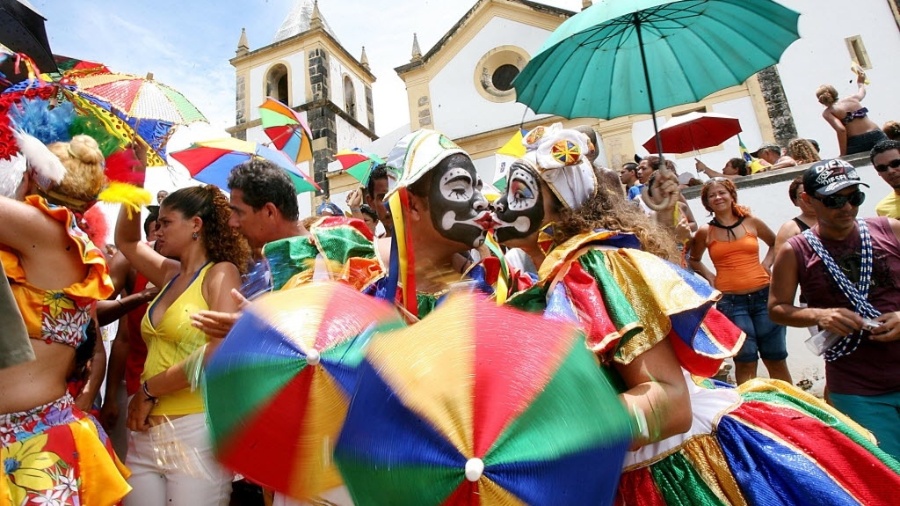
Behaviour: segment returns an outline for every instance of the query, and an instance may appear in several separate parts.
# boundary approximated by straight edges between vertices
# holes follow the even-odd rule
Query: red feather
[[[106,166],[105,173],[108,180],[132,184],[142,186],[144,182],[145,173],[136,169],[141,165],[131,149],[123,149],[110,154],[106,159]]]

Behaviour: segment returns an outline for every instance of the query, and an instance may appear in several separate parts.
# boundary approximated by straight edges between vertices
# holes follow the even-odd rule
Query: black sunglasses
[[[810,196],[822,202],[825,207],[833,209],[839,209],[845,206],[845,204],[849,202],[852,206],[857,207],[861,205],[865,200],[865,193],[858,190],[848,195],[832,195],[821,197],[812,193]]]
[[[875,165],[876,172],[884,172],[891,168],[897,169],[896,168],[900,167],[900,158],[891,161],[887,164]]]

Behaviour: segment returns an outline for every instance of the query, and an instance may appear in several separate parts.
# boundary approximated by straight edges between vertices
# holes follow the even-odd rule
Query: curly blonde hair
[[[183,188],[171,193],[163,200],[161,207],[178,211],[186,218],[200,217],[202,221],[201,237],[209,259],[214,262],[229,262],[235,265],[241,273],[245,273],[249,267],[250,249],[245,237],[227,224],[232,212],[228,200],[220,189],[214,185],[206,185]]]
[[[79,207],[78,202],[82,205],[92,203],[105,185],[104,164],[104,157],[96,140],[86,135],[77,135],[69,142],[58,142],[48,145],[48,149],[62,162],[66,169],[66,175],[58,186],[54,187],[52,192],[62,197],[63,205]]]
[[[559,214],[559,218],[554,227],[554,242],[559,244],[579,234],[599,229],[603,229],[634,234],[640,242],[643,250],[670,261],[678,262],[680,257],[671,233],[655,220],[648,216],[639,208],[625,201],[623,197],[610,192],[600,191],[583,203],[580,208],[573,210],[567,208],[557,201],[554,203]]]
[[[791,140],[787,147],[787,154],[799,164],[807,164],[822,160],[811,142],[806,139],[798,139]]]
[[[830,106],[835,103],[838,99],[838,93],[835,87],[831,85],[822,85],[817,88],[816,93],[815,93],[818,100],[821,104],[826,106]]]

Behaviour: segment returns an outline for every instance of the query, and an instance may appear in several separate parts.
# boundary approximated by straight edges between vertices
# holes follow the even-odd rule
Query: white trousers
[[[152,428],[146,432],[130,432],[126,464],[132,474],[128,481],[134,490],[123,499],[126,506],[227,506],[230,499],[232,475],[226,471],[214,460],[205,415],[201,413],[176,418],[167,423]]]

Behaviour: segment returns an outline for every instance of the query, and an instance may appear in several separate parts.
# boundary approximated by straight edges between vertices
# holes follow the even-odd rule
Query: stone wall
[[[240,75],[236,77],[236,107],[235,126],[242,126],[247,120],[245,116],[245,101],[246,97],[245,82],[245,78]],[[236,131],[236,137],[242,140],[246,140],[246,129],[240,129]]]
[[[308,54],[308,63],[309,81],[311,88],[313,101],[330,99],[330,95],[328,75],[329,64],[328,59],[329,55],[324,49],[319,48],[315,49],[311,49]]]
[[[374,110],[374,104],[372,91],[371,86],[366,85],[365,90],[365,96],[367,120],[368,129],[374,132],[375,131]]]
[[[757,74],[763,96],[767,106],[767,112],[773,128],[776,143],[785,147],[790,141],[798,136],[792,113],[784,90],[779,72],[775,66],[770,66]]]
[[[329,55],[322,47],[308,51],[308,65],[309,81],[312,93],[312,100],[307,111],[307,118],[312,135],[313,147],[312,177],[321,188],[324,194],[328,196],[327,166],[331,161],[336,148],[335,113],[327,108],[327,103],[330,98],[329,81],[328,77],[329,67]],[[322,149],[322,142],[318,139],[325,139],[325,149]]]

